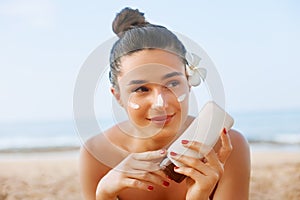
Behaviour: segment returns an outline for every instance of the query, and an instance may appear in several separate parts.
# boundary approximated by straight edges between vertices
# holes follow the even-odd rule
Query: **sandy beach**
[[[273,150],[271,151],[265,150],[261,151],[256,151],[252,152],[252,166],[250,188],[250,200],[300,200],[300,151],[279,151]]]
[[[14,153],[10,153],[0,154],[0,200],[73,200],[82,199],[79,184],[77,163],[78,161],[78,150],[71,152],[59,152],[37,153],[28,153],[24,154]],[[250,200],[293,200],[300,199],[300,151],[255,150],[251,152],[252,162],[252,169],[250,191]]]

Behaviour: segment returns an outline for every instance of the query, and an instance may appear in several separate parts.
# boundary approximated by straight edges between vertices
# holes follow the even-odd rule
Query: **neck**
[[[166,149],[181,135],[183,131],[181,130],[179,130],[179,131],[171,133],[170,132],[168,133],[161,132],[151,137],[145,138],[135,138],[137,137],[132,138],[131,148],[132,152],[138,152],[153,151],[161,149]]]
[[[172,130],[164,130],[154,135],[147,137],[144,136],[148,134],[145,134],[140,133],[142,132],[129,124],[131,123],[126,123],[123,130],[128,130],[125,132],[129,133],[133,133],[131,135],[125,134],[125,138],[123,138],[124,140],[120,144],[124,149],[130,152],[138,152],[153,151],[161,149],[167,149],[183,132],[187,127],[190,124],[191,120],[187,120],[187,123],[185,123],[181,126],[179,130],[173,132]],[[144,138],[138,137],[142,134]],[[125,139],[127,141],[125,146],[124,143]],[[122,130],[123,134],[125,133]]]

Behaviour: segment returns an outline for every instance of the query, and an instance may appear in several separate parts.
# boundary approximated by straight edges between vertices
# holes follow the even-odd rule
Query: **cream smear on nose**
[[[161,94],[160,93],[157,97],[156,101],[154,105],[156,107],[162,107],[164,105],[164,101]],[[140,105],[137,104],[132,102],[129,102],[129,106],[134,109],[136,109],[136,110],[140,108]]]
[[[163,99],[161,95],[162,94],[159,94],[156,101],[154,106],[162,107],[164,103]],[[136,109],[136,110],[140,108],[140,105],[137,104],[132,102],[129,102],[129,106],[134,109]],[[179,102],[183,102],[185,100],[186,96],[186,94],[184,94],[180,96],[177,98],[178,103]]]
[[[155,105],[155,106],[160,107],[162,107],[164,105],[164,101],[160,93],[157,97],[157,99]]]
[[[162,107],[164,106],[164,101],[161,94],[160,93],[157,97],[156,101],[153,103],[151,107],[153,108]]]

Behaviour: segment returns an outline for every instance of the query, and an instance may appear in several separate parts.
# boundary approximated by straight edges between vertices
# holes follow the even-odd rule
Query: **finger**
[[[141,181],[145,181],[152,184],[157,185],[163,186],[164,187],[168,187],[170,183],[167,179],[166,177],[161,177],[161,176],[154,173],[140,171],[139,173],[133,174],[128,175],[129,178],[137,179]]]
[[[212,170],[209,170],[207,174],[204,174],[192,168],[183,166],[182,167],[178,167],[174,168],[174,171],[178,173],[183,174],[191,178],[195,181],[201,182],[204,179],[210,178],[207,180],[210,180],[209,183],[215,185],[220,178],[219,174],[216,172]],[[208,183],[208,181],[205,182]]]
[[[141,171],[152,172],[161,170],[160,163],[161,162],[153,161],[146,161],[136,160],[131,157],[128,157],[128,158],[114,168],[114,170],[124,173],[138,173]]]
[[[174,152],[171,152],[170,155],[172,158],[181,163],[185,166],[193,168],[203,173],[204,174],[206,174],[206,171],[209,170],[209,166],[205,165],[199,158],[192,157],[184,155],[179,155]]]
[[[198,172],[206,176],[208,176],[212,177],[212,180],[219,180],[219,179],[223,174],[224,170],[223,166],[219,161],[217,156],[214,151],[212,149],[206,157],[208,163],[204,163],[199,159],[192,157],[181,155],[183,156],[175,155],[174,156],[174,152],[170,154],[174,159],[185,165],[178,168],[181,170],[183,169],[185,170],[181,173],[190,177],[195,180],[197,179],[199,175],[194,175],[192,174]],[[178,166],[173,169],[177,172]]]
[[[227,132],[225,128],[224,127],[223,132],[221,135],[221,140],[222,146],[219,151],[218,154],[219,160],[224,164],[230,155],[231,153],[233,148],[231,142],[229,133]]]
[[[185,166],[180,166],[182,167],[176,167],[175,166],[174,171],[180,174],[182,174],[186,176],[191,178],[196,181],[196,180],[200,180],[204,178],[206,175],[207,177],[207,175],[193,168]]]
[[[164,178],[169,178],[162,170],[161,161],[163,160],[161,159],[157,161],[156,160],[150,161],[142,161],[134,160],[134,164],[133,161],[130,165],[130,168],[135,169],[133,170],[137,171],[135,170],[142,171],[140,170],[150,172],[156,174],[161,177]],[[166,158],[166,157],[167,156],[163,157]]]
[[[144,181],[132,178],[126,178],[128,179],[124,179],[122,182],[123,187],[128,188],[134,188],[146,191],[150,191],[154,190],[154,188],[153,184],[146,181]]]
[[[215,166],[220,164],[220,161],[217,155],[214,150],[213,148],[206,156],[205,154],[205,159],[208,161],[206,162],[210,164],[208,165]]]
[[[188,148],[197,152],[199,152],[200,149],[202,145],[201,143],[196,141],[182,140],[181,142],[184,147]]]
[[[150,173],[153,173],[165,179],[167,178],[168,180],[169,178],[161,169],[160,167],[160,170],[153,171]]]
[[[209,146],[199,142],[195,141],[182,140],[181,142],[183,146],[192,150],[198,153],[199,157],[200,158],[201,158],[210,151],[211,151],[212,147]]]
[[[131,166],[129,167],[135,170],[141,170],[150,172],[155,171],[157,171],[161,169],[160,166],[160,162],[148,161],[138,160],[140,161],[134,160],[128,164]]]
[[[223,175],[224,171],[224,167],[223,162],[222,164],[214,150],[212,150],[204,157],[208,160],[207,161],[206,165],[210,166],[218,173],[220,177]]]
[[[132,158],[136,160],[142,160],[147,161],[152,160],[161,159],[166,156],[166,152],[167,153],[165,149],[160,149],[162,150],[152,151],[145,152],[139,153],[134,153],[132,154]]]

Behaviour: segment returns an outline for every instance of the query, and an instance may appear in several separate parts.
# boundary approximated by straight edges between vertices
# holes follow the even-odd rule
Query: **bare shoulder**
[[[245,170],[250,170],[250,150],[249,145],[247,140],[241,133],[236,130],[230,130],[228,134],[229,134],[232,146],[233,147],[232,150],[231,154],[227,162],[226,163],[231,169],[240,167],[244,167]]]
[[[81,190],[84,197],[84,199],[95,199],[95,193],[99,180],[106,174],[109,169],[109,168],[98,160],[95,154],[95,151],[97,148],[96,144],[99,142],[99,137],[95,136],[83,144],[80,150],[79,165],[79,175],[81,187]]]
[[[95,199],[95,193],[98,183],[105,174],[114,167],[122,160],[123,160],[126,155],[122,150],[112,143],[106,135],[110,132],[111,135],[114,131],[114,127],[105,132],[94,136],[87,140],[82,146],[80,151],[79,166],[79,174],[82,191],[85,199]]]
[[[106,163],[101,162],[101,160],[99,156],[98,150],[102,150],[101,148],[97,147],[97,144],[101,141],[99,137],[98,136],[90,139],[82,145],[81,150],[80,148],[79,165],[79,169],[80,177],[82,182],[86,182],[86,181],[90,182],[89,178],[93,179],[93,177],[98,179],[104,175],[109,169],[107,165],[104,164]]]
[[[241,156],[245,159],[250,155],[249,150],[249,145],[247,140],[239,131],[232,129],[230,129],[228,133],[229,134],[230,140],[232,147],[232,151],[229,158],[229,161],[233,162],[232,161]],[[219,140],[215,147],[216,147],[215,151],[216,150],[220,148],[222,144],[221,139],[219,139]],[[228,161],[225,163],[228,164]]]
[[[87,157],[92,157],[90,158],[96,160],[99,162],[109,167],[109,168],[113,168],[117,164],[126,157],[128,152],[125,151],[113,142],[113,135],[117,135],[119,130],[114,126],[103,133],[97,135],[93,137],[92,137],[86,141],[81,149],[81,155]]]
[[[244,149],[245,151],[249,151],[249,145],[247,139],[238,131],[233,129],[232,128],[229,132],[231,142],[233,146],[233,152],[235,148],[236,152],[238,150],[242,150]]]

